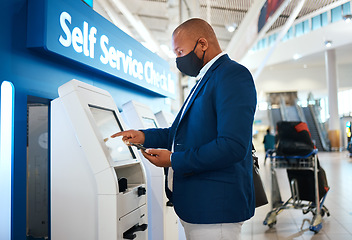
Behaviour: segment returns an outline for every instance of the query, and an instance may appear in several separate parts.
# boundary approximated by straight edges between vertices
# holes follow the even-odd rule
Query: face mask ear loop
[[[199,40],[198,39],[193,50],[193,52],[194,52],[197,46]]]
[[[196,43],[196,44],[193,50],[193,52],[194,52],[196,48],[199,41],[198,39]],[[205,50],[203,53],[202,60],[200,61],[204,62]]]
[[[205,52],[204,50],[202,58],[202,62],[204,63],[204,58],[206,50]]]

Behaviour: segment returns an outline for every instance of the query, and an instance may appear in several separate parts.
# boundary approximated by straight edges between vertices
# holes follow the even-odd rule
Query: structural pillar
[[[340,123],[338,111],[338,89],[337,72],[336,55],[334,49],[330,49],[325,52],[325,61],[326,73],[328,92],[328,98],[329,116],[330,114],[329,123],[329,128],[328,133],[329,139],[331,143],[331,148],[334,150],[339,150],[340,146]]]

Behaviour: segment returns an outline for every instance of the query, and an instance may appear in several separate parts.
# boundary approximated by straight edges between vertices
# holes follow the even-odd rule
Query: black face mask
[[[202,59],[199,59],[195,53],[194,51],[198,43],[198,40],[193,50],[188,54],[182,57],[177,57],[176,60],[177,67],[182,73],[190,76],[195,77],[199,74],[200,71],[203,66],[205,52],[204,50]]]

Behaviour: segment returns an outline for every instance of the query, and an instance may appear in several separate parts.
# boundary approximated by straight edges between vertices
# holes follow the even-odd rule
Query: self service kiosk
[[[178,223],[178,217],[174,211],[173,206],[168,200],[165,193],[164,172],[163,168],[157,167],[152,164],[141,155],[142,161],[146,169],[148,180],[148,185],[149,193],[148,197],[149,221],[149,239],[158,240],[179,240]],[[122,114],[125,119],[127,124],[130,128],[137,129],[158,128],[159,126],[158,122],[152,110],[147,105],[134,101],[130,101],[122,105]]]
[[[159,127],[163,128],[167,128],[171,126],[173,124],[175,117],[171,112],[167,112],[163,110],[160,111],[154,114],[159,125]],[[178,223],[178,240],[186,240],[186,237],[184,231],[183,232],[183,227],[180,221]],[[171,226],[168,224],[165,229],[167,229],[167,226]],[[169,209],[167,209],[167,211],[172,211]]]
[[[111,95],[106,91],[77,80],[73,80],[59,87],[59,98],[52,101],[51,108],[51,240],[73,240],[82,239],[87,240],[92,239],[96,240],[148,239],[147,226],[147,187],[145,171],[136,149],[129,147],[122,142],[121,137],[113,139],[109,136],[126,128],[123,122]]]
[[[173,123],[175,118],[173,114],[162,110],[156,113],[155,112],[155,116],[159,124],[159,127],[165,128],[170,127]]]

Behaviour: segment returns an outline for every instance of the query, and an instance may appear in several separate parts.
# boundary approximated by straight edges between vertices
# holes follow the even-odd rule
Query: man
[[[255,204],[254,191],[252,179],[252,126],[256,105],[256,93],[252,77],[246,68],[231,60],[226,54],[222,52],[212,27],[202,19],[190,19],[176,28],[172,36],[173,49],[177,56],[176,61],[178,69],[185,74],[192,76],[197,76],[198,82],[191,92],[170,128],[162,129],[150,129],[141,131],[131,130],[115,134],[111,137],[123,136],[122,140],[128,143],[137,143],[142,144],[149,149],[142,151],[144,156],[155,165],[161,167],[170,167],[167,186],[172,192],[169,196],[174,204],[174,208],[182,223],[188,240],[196,240],[239,239],[242,223],[254,215]]]
[[[270,133],[270,129],[269,127],[266,131],[266,135],[264,137],[263,142],[265,151],[264,166],[266,163],[266,159],[272,154],[275,149],[275,136],[274,136]]]
[[[270,133],[270,129],[269,127],[266,131],[266,135],[264,137],[263,142],[265,150],[266,153],[268,150],[272,150],[275,149],[275,137]]]

